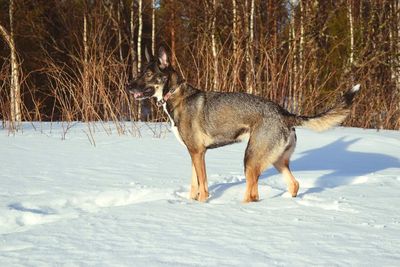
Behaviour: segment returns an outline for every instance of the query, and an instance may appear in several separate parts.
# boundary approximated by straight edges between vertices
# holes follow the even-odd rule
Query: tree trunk
[[[288,102],[290,109],[291,112],[297,112],[297,102],[296,98],[297,90],[297,79],[298,75],[297,60],[297,42],[296,35],[295,6],[295,1],[291,0],[291,19],[290,28],[291,40],[290,45],[291,43],[292,59],[292,72],[290,76],[291,78],[291,90],[289,91]]]
[[[142,39],[143,24],[142,17],[142,0],[138,0],[138,23],[139,23],[138,27],[138,31],[137,50],[137,67],[138,71],[141,71],[142,59],[141,47]],[[138,105],[138,118],[139,122],[141,120],[142,108],[142,104],[139,100]]]
[[[237,84],[238,76],[238,49],[238,37],[237,16],[237,5],[236,0],[232,0],[232,9],[233,19],[232,34],[233,58],[232,66],[233,70],[233,80],[232,87],[230,91],[234,91]]]
[[[130,11],[130,51],[132,63],[132,77],[137,77],[138,71],[137,65],[138,67],[137,59],[137,55],[135,47],[134,36],[135,31],[134,16],[134,4],[135,0],[131,0]]]
[[[122,42],[121,25],[121,7],[123,11],[123,2],[121,1],[119,1],[117,5],[117,13],[118,31],[118,39],[119,53],[121,64],[123,61]]]
[[[398,0],[396,3],[396,11],[397,17],[396,15],[397,25],[397,46],[396,55],[400,55],[400,11],[399,13],[400,7],[400,0]],[[397,68],[397,87],[398,93],[400,96],[400,67]],[[398,67],[400,65],[400,56],[397,56],[397,60],[396,63]],[[400,118],[399,119],[400,121]],[[399,124],[400,126],[400,123]]]
[[[232,5],[233,23],[232,39],[233,49],[233,50],[235,56],[237,52],[237,13],[236,0],[232,0]]]
[[[216,0],[213,0],[213,4],[212,21],[211,29],[212,35],[211,33],[212,42],[212,46],[213,66],[214,72],[213,83],[213,90],[217,90],[219,89],[218,80],[218,62],[217,53],[216,34],[216,17],[217,5]]]
[[[88,52],[89,54],[88,40],[87,33],[88,35],[87,22],[87,8],[86,6],[84,11],[83,32],[83,40],[84,52],[83,73],[83,94],[82,107],[84,110],[84,116],[83,120],[85,121],[89,121],[90,120],[89,115],[89,110],[91,99],[90,93],[89,90],[89,85],[88,64]]]
[[[350,54],[349,58],[350,68],[353,66],[354,62],[354,29],[353,24],[352,5],[352,0],[348,0],[348,15],[349,19],[350,35]]]
[[[170,29],[171,39],[171,64],[174,65],[175,65],[176,53],[176,45],[175,32],[176,24],[175,19],[176,21],[176,15],[175,0],[171,0],[171,25]]]
[[[138,0],[138,23],[139,23],[138,27],[138,31],[137,50],[137,67],[139,71],[141,70],[142,60],[141,61],[142,55],[141,51],[142,35],[143,28],[142,11],[142,0]]]
[[[10,102],[11,110],[11,130],[18,130],[21,122],[21,107],[20,84],[20,77],[18,60],[15,43],[14,34],[14,27],[13,23],[14,13],[14,1],[10,0],[9,10],[10,28],[10,33],[0,24],[0,32],[3,37],[9,46],[10,47],[11,61],[11,69],[10,98],[11,104]]]
[[[245,0],[244,5],[244,10],[245,8],[244,15],[244,32],[246,37],[245,40],[245,82],[246,90],[248,93],[252,93],[252,91],[250,85],[249,71],[250,53],[250,47],[249,34],[250,36],[249,29],[249,7],[248,0]]]
[[[400,0],[398,0],[392,4],[394,20],[396,22],[398,22],[393,25],[394,30],[392,36],[393,34],[393,43],[394,45],[392,54],[393,53],[394,61],[392,65],[396,66],[398,66],[393,68],[395,84],[395,96],[396,94],[398,100],[396,109],[399,110],[400,108],[400,54]],[[400,126],[400,115],[398,115],[397,120],[397,127],[399,130]],[[396,29],[397,27],[397,31],[396,33]]]
[[[304,19],[305,15],[304,0],[300,0],[299,2],[300,12],[300,33],[299,54],[299,76],[298,74],[299,79],[299,83],[297,95],[298,97],[298,108],[299,108],[298,112],[302,112],[301,111],[302,95],[302,91],[304,86],[305,86],[303,79],[304,71],[304,48],[305,44],[304,29]]]
[[[400,0],[398,0],[392,3],[392,7],[393,11],[392,12],[393,20],[398,23],[393,23],[393,31],[391,34],[392,37],[393,51],[392,50],[394,61],[392,65],[393,66],[394,78],[396,86],[397,93],[400,99],[400,44]],[[400,102],[399,105],[400,107]]]
[[[156,40],[155,35],[156,24],[155,19],[156,21],[155,14],[156,16],[155,11],[156,9],[155,4],[155,0],[152,0],[152,51],[152,55],[155,55]]]
[[[253,59],[254,51],[254,18],[255,0],[251,0],[249,22],[249,36],[248,41],[247,58],[246,85],[249,92],[249,93],[253,94],[255,92],[254,83],[254,57]]]

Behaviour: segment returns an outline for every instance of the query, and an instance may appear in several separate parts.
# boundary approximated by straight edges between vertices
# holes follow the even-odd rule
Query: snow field
[[[8,137],[6,131],[0,132],[0,266],[257,266],[316,265],[343,266],[398,266],[400,261],[400,133],[393,131],[377,131],[348,128],[339,128],[323,133],[315,133],[302,129],[297,130],[298,144],[292,159],[292,169],[300,184],[298,198],[290,198],[280,174],[270,168],[260,177],[259,187],[261,202],[246,204],[241,203],[245,190],[245,180],[242,161],[245,143],[208,151],[206,158],[210,195],[207,204],[188,200],[191,173],[190,158],[185,148],[176,141],[172,133],[166,133],[165,138],[154,138],[147,126],[141,125],[142,138],[137,138],[127,135],[108,134],[99,126],[94,135],[96,147],[89,142],[85,124],[77,124],[68,133],[65,140],[61,140],[63,133],[61,125],[53,125],[51,132],[46,124],[42,133],[25,124],[24,133]]]

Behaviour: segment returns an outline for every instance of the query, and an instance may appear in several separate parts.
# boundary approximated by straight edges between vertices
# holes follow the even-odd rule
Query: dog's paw
[[[198,196],[197,200],[201,202],[206,202],[207,198],[208,200],[209,194],[208,192],[200,192]]]
[[[294,181],[289,187],[288,190],[292,197],[296,197],[299,189],[299,185],[298,181]]]
[[[199,196],[199,193],[198,188],[196,188],[192,186],[191,189],[190,193],[189,194],[189,198],[193,200],[198,200]]]

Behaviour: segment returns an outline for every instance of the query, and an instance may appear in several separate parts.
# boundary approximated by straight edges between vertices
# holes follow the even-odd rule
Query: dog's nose
[[[131,82],[126,82],[124,87],[125,91],[129,91],[128,92],[131,90],[132,86]]]

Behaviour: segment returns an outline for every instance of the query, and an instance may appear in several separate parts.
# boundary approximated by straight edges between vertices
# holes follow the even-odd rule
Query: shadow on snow
[[[24,206],[20,203],[11,203],[13,204],[9,204],[8,207],[9,209],[23,212],[27,212],[40,215],[50,215],[55,214],[55,211],[51,210],[53,209],[45,208],[29,208]]]
[[[290,167],[296,177],[300,183],[300,188],[302,183],[302,178],[295,173],[299,171],[323,171],[328,173],[317,178],[312,187],[299,195],[300,197],[305,194],[322,192],[327,188],[333,188],[354,183],[356,178],[390,168],[400,168],[400,162],[398,158],[378,153],[373,153],[361,152],[349,150],[349,147],[360,140],[359,138],[346,141],[343,137],[321,148],[313,149],[300,153],[300,158],[291,161]],[[245,183],[245,179],[229,183],[220,183],[210,186],[210,192],[214,192],[212,199],[216,199],[223,195],[224,191],[234,186]],[[260,179],[264,179],[278,173],[274,168],[270,168],[260,176]]]

